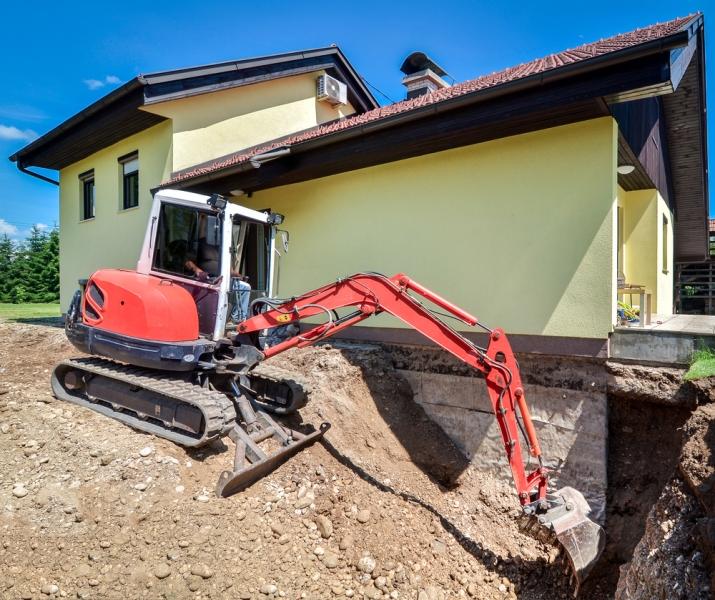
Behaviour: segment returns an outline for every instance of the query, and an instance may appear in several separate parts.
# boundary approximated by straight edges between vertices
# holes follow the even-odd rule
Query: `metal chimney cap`
[[[440,76],[448,75],[445,71],[423,52],[413,52],[405,59],[400,69],[404,74],[409,75],[428,69]]]

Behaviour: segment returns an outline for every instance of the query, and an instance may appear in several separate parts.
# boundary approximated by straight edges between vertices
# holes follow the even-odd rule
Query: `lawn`
[[[695,380],[715,376],[715,350],[708,348],[703,348],[694,352],[691,360],[691,364],[689,369],[684,376],[684,380]]]
[[[59,303],[36,303],[18,304],[0,303],[0,320],[37,319],[55,318],[60,316],[60,307]]]

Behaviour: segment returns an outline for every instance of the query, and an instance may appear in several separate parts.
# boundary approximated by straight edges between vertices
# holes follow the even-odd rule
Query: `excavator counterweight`
[[[193,193],[164,191],[156,195],[137,271],[103,269],[94,274],[74,297],[64,325],[69,339],[77,348],[94,357],[62,361],[52,373],[52,392],[59,398],[96,411],[136,428],[191,448],[227,436],[235,445],[233,468],[222,472],[215,493],[224,497],[241,491],[326,433],[329,423],[305,432],[288,429],[274,417],[297,411],[307,401],[307,391],[300,381],[282,376],[280,368],[256,371],[255,366],[289,349],[318,343],[372,316],[389,313],[483,375],[523,514],[523,528],[537,537],[560,543],[578,585],[599,558],[604,544],[604,530],[590,519],[590,509],[582,494],[571,488],[552,490],[514,354],[504,330],[485,327],[473,316],[401,273],[391,277],[375,273],[358,273],[297,296],[281,299],[273,297],[270,286],[253,300],[236,323],[228,325],[226,297],[245,286],[233,286],[245,264],[239,246],[257,230],[273,244],[275,227],[283,219]],[[487,335],[487,347],[481,347],[436,316],[445,313],[468,327],[480,327]],[[271,252],[262,263],[267,269],[260,277],[272,282]],[[176,230],[176,223],[193,223],[189,228]],[[273,450],[265,450],[260,444],[270,439]],[[196,264],[207,255],[206,271]]]

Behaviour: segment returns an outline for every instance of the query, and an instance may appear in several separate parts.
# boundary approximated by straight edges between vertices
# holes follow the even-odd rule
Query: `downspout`
[[[31,171],[25,167],[22,163],[18,161],[17,164],[18,169],[22,172],[29,175],[42,180],[46,182],[51,183],[59,187],[59,182],[53,179],[38,173]]]

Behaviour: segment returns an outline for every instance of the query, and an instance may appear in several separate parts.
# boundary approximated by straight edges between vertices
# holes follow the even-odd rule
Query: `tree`
[[[14,243],[6,234],[0,240],[0,302],[22,303],[27,302],[56,302],[59,298],[59,234],[57,228],[47,232],[34,225],[24,242]]]
[[[7,234],[3,234],[0,238],[0,302],[10,302],[11,276],[13,257],[14,259],[14,244]]]

